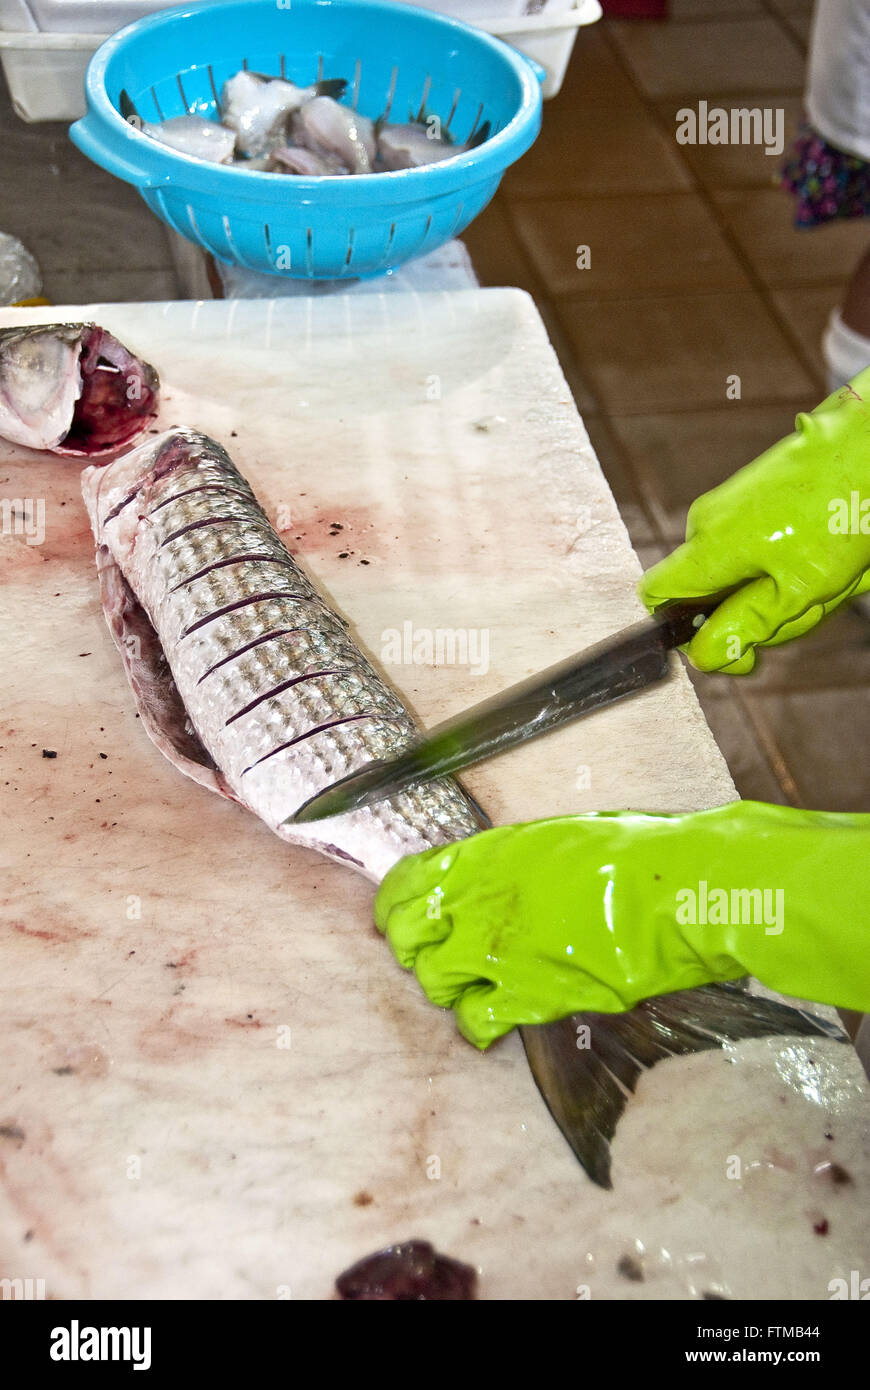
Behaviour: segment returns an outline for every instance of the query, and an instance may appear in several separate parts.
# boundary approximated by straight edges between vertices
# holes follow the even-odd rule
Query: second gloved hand
[[[870,954],[867,950],[866,865],[870,858],[870,816],[814,812],[739,801],[710,811],[672,816],[626,812],[579,815],[496,829],[401,860],[382,881],[374,914],[402,966],[413,969],[431,1002],[454,1008],[461,1032],[481,1048],[517,1025],[551,1021],[575,1012],[619,1012],[648,997],[752,974],[771,987],[798,996],[860,1009],[870,1007]]]
[[[709,595],[738,586],[699,630],[686,652],[698,669],[746,675],[755,665],[755,647],[783,643],[808,631],[847,598],[870,589],[870,367],[810,413],[797,415],[796,431],[691,505],[684,544],[644,574],[640,586],[641,597],[651,610],[669,600]]]

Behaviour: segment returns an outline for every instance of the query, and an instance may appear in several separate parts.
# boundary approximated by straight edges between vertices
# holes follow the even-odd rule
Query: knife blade
[[[689,641],[699,626],[727,595],[722,594],[664,604],[652,616],[522,682],[448,720],[394,760],[376,760],[317,793],[283,823],[303,824],[350,812],[401,792],[409,787],[456,772],[656,683],[668,673],[670,652]]]

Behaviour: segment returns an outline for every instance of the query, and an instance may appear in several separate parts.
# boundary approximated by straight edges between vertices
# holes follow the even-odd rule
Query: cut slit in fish
[[[392,757],[417,736],[411,717],[282,543],[221,445],[194,431],[177,429],[156,437],[105,468],[86,468],[81,482],[95,535],[104,612],[120,649],[144,726],[164,755],[197,783],[243,804],[285,840],[315,848],[334,859],[351,863],[376,883],[402,855],[468,836],[488,824],[481,810],[455,780],[443,779],[327,822],[288,827],[286,820],[309,796],[375,757]],[[716,985],[650,1000],[624,1015],[578,1015],[520,1030],[533,1076],[553,1117],[588,1175],[603,1188],[611,1186],[610,1141],[639,1075],[658,1061],[763,1036],[843,1038],[835,1027],[792,1006],[751,994],[736,985]],[[270,591],[260,577],[279,557],[288,575],[288,588]],[[231,513],[235,526],[198,527],[209,507],[216,516]]]

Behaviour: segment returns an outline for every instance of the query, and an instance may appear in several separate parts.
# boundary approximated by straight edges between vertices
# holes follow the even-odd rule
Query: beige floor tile
[[[661,132],[644,108],[626,109],[614,105],[577,107],[557,99],[552,110],[546,109],[543,129],[533,148],[507,172],[502,186],[510,196],[531,196],[551,193],[606,194],[678,191],[690,189],[692,183],[679,156],[677,144]]]
[[[801,343],[817,374],[823,391],[827,390],[827,369],[822,352],[821,341],[831,310],[839,304],[842,298],[842,286],[838,284],[829,286],[786,289],[774,291],[770,297],[795,339]]]
[[[861,755],[870,742],[870,703],[865,686],[849,688],[773,693],[749,692],[746,700],[769,729],[796,784],[803,804],[810,809],[870,813],[870,761]]]
[[[718,106],[727,109],[770,109],[782,111],[783,151],[780,155],[766,153],[765,143],[715,145],[709,144],[679,145],[681,155],[704,186],[710,189],[750,187],[780,187],[782,163],[792,145],[802,118],[803,102],[801,96],[785,93],[756,92],[708,97],[708,110]],[[657,103],[657,110],[667,129],[677,134],[677,112],[686,104],[679,100]]]
[[[654,98],[684,94],[703,96],[743,90],[803,90],[804,61],[800,47],[774,17],[761,17],[679,23],[613,23],[609,29],[646,94]]]
[[[751,684],[752,691],[802,691],[857,687],[866,690],[870,682],[870,623],[853,604],[846,604],[811,632],[792,642],[765,649],[760,654]]]
[[[559,95],[545,104],[545,116],[548,121],[561,107],[568,105],[573,111],[588,106],[608,106],[643,109],[643,101],[636,84],[613,45],[608,41],[606,22],[579,29]]]
[[[624,453],[605,420],[601,416],[589,415],[584,422],[598,460],[616,501],[635,548],[641,544],[649,545],[655,543],[657,538],[648,511]]]
[[[700,196],[687,194],[568,200],[540,200],[513,203],[512,216],[520,239],[551,295],[627,296],[700,290],[747,289],[750,283]],[[578,249],[589,247],[589,267],[578,268]]]
[[[765,282],[773,287],[832,283],[847,279],[870,243],[870,226],[865,219],[835,221],[815,228],[796,228],[793,224],[794,200],[790,194],[775,190],[731,190],[713,195],[722,215],[749,262]]]
[[[604,408],[615,414],[643,414],[728,406],[727,378],[739,375],[743,402],[797,401],[800,407],[816,404],[817,387],[800,363],[759,297],[747,291],[619,301],[561,300],[557,308],[566,333]]]
[[[696,498],[722,482],[793,429],[796,405],[751,405],[742,400],[711,410],[647,415],[613,416],[610,423],[627,456],[642,493],[648,500],[662,535],[675,544],[684,539],[687,509]]]

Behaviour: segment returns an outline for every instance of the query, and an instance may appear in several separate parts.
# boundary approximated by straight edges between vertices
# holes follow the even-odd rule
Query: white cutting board
[[[45,543],[1,537],[3,878],[0,942],[4,1066],[0,1075],[0,1277],[44,1279],[49,1297],[329,1298],[338,1272],[380,1246],[416,1236],[479,1268],[482,1298],[688,1298],[711,1292],[737,1298],[828,1298],[830,1279],[870,1268],[865,1196],[870,1169],[866,1081],[851,1048],[833,1043],[756,1044],[660,1065],[644,1078],[616,1134],[612,1193],[590,1184],[542,1105],[516,1037],[479,1056],[399,968],[371,923],[372,887],[350,871],[280,842],[251,816],[184,779],[147,741],[101,615],[77,464],[4,448],[0,496],[47,500]],[[428,725],[638,618],[638,564],[530,298],[516,290],[290,301],[143,304],[0,312],[0,322],[93,317],[158,366],[164,387],[161,423],[201,427],[228,445],[295,553],[349,618],[377,660],[388,629],[487,631],[490,667],[393,665],[387,673]],[[735,790],[682,670],[664,686],[485,766],[467,780],[497,821],[594,808],[694,809],[732,799]],[[836,1160],[852,1180],[834,1184],[825,1161]]]

